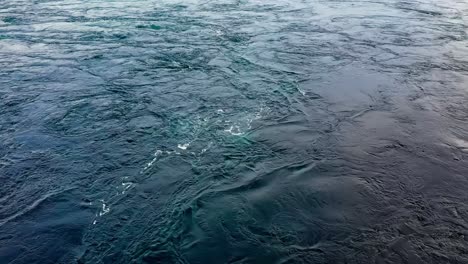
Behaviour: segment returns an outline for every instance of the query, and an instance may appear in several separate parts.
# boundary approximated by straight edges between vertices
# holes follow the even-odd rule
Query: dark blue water
[[[468,263],[468,3],[463,0],[423,0],[418,1],[218,0],[1,0],[0,11],[0,263],[381,263]]]

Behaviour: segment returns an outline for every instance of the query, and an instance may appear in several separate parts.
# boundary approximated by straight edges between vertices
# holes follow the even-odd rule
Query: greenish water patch
[[[154,30],[161,30],[162,28],[162,26],[153,24],[149,25],[137,25],[136,28],[141,29],[148,28]]]
[[[8,17],[3,18],[3,21],[6,23],[14,23],[18,21],[19,20],[15,17],[10,16]]]

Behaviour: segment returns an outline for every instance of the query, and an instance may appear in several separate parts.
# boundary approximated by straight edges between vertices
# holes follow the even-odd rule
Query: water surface
[[[436,263],[468,263],[468,45],[467,32],[468,2],[461,0],[421,0],[329,1],[307,0],[206,0],[3,0],[0,7],[0,263]]]

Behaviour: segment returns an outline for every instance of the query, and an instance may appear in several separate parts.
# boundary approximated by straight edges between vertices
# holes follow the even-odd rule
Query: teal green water
[[[276,1],[237,0],[206,1],[186,0],[2,0],[0,12],[0,263],[369,263],[468,263],[468,193],[468,160],[468,79],[467,2],[452,0],[403,1],[397,0],[353,1],[280,0]]]

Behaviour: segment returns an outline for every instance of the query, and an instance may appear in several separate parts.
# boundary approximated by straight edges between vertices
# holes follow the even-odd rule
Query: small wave
[[[6,218],[0,220],[0,227],[11,221],[12,221],[34,210],[35,209],[41,204],[48,199],[52,197],[70,190],[71,190],[75,188],[70,188],[68,189],[55,191],[47,194],[34,201],[33,203],[14,214]]]

